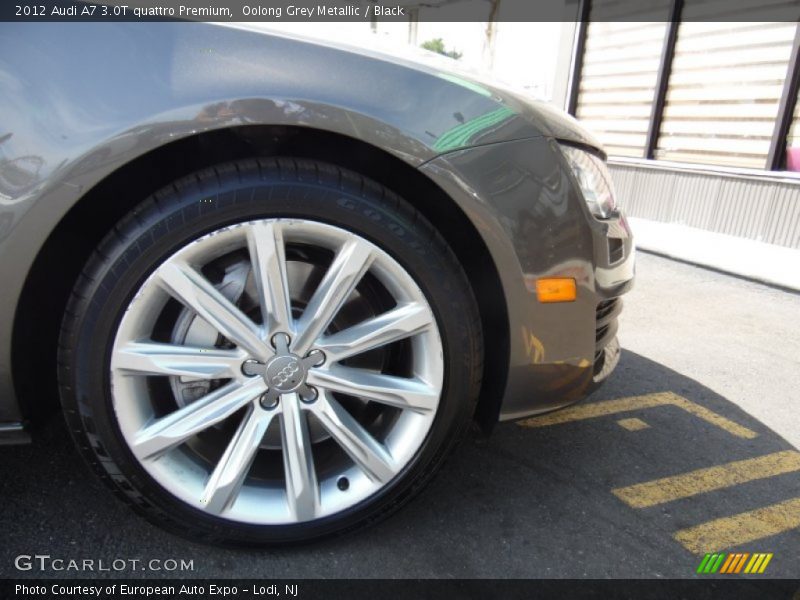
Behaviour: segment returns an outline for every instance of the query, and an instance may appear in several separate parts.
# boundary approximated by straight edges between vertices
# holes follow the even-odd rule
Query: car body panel
[[[90,190],[121,166],[170,142],[207,131],[247,125],[288,125],[312,128],[353,137],[380,148],[429,176],[454,198],[483,235],[497,266],[510,259],[515,269],[503,274],[504,292],[515,321],[512,341],[513,371],[528,375],[511,377],[506,397],[523,393],[539,377],[522,358],[537,344],[523,339],[523,325],[545,348],[544,360],[584,381],[587,369],[573,366],[585,358],[583,351],[576,353],[539,330],[556,312],[570,330],[559,332],[582,340],[586,318],[569,306],[550,309],[550,318],[533,309],[523,278],[515,281],[512,273],[526,277],[547,272],[575,272],[587,294],[594,287],[590,225],[570,226],[568,213],[584,209],[553,154],[551,137],[597,147],[596,141],[571,119],[546,106],[478,78],[367,51],[203,23],[79,23],[69,24],[0,24],[0,116],[0,281],[0,423],[22,419],[14,394],[11,367],[11,331],[22,286],[39,249],[64,215]],[[539,214],[555,218],[563,227],[535,221]],[[567,195],[569,207],[558,206],[558,193]],[[575,243],[578,249],[566,252],[553,249]],[[504,175],[495,171],[509,165],[515,169]],[[533,266],[542,251],[547,262]],[[526,250],[524,240],[539,240]],[[502,233],[514,242],[495,239]],[[477,164],[488,159],[492,167]]]
[[[597,303],[625,292],[633,275],[633,253],[632,238],[623,217],[601,222],[591,218],[553,141],[547,138],[534,138],[463,150],[440,157],[426,164],[422,169],[455,199],[475,224],[497,265],[509,314],[510,365],[500,416],[502,421],[556,409],[583,398],[592,382],[595,357],[595,311]],[[570,277],[576,279],[578,294],[575,302],[542,304],[536,298],[535,281],[541,277]],[[625,258],[612,266],[606,251],[609,233],[623,242]]]

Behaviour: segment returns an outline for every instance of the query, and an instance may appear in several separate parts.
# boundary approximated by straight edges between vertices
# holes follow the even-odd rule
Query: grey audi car
[[[365,527],[399,508],[423,487],[471,422],[488,431],[495,423],[550,411],[581,400],[610,374],[618,361],[617,318],[634,273],[632,235],[617,206],[601,146],[571,118],[547,105],[452,68],[297,37],[201,23],[33,24],[0,25],[0,435],[5,443],[22,442],[59,400],[76,445],[98,475],[133,509],[168,530],[208,543],[258,545],[303,541]]]

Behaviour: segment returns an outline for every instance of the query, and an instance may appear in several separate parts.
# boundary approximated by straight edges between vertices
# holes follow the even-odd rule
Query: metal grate
[[[596,313],[595,350],[594,363],[594,374],[597,375],[603,370],[606,362],[606,348],[615,338],[618,328],[617,318],[621,312],[622,308],[622,301],[619,297],[601,301],[597,306]]]

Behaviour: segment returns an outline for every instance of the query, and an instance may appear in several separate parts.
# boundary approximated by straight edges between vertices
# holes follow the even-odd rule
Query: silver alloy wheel
[[[227,519],[252,524],[290,524],[332,515],[364,501],[394,480],[420,449],[436,416],[443,384],[443,346],[431,307],[410,274],[381,248],[349,231],[314,221],[294,219],[260,219],[222,228],[189,243],[160,264],[138,290],[120,321],[112,349],[110,369],[112,401],[121,432],[136,459],[161,486],[188,504]],[[337,317],[359,294],[358,287],[368,278],[382,289],[391,306],[341,327],[335,326]],[[228,285],[209,276],[209,265],[238,256],[238,273],[247,273],[254,309],[243,310],[246,285]],[[316,248],[330,256],[317,282],[309,277],[297,284],[305,254],[289,259],[288,248]],[[400,347],[400,370],[357,364],[360,357]],[[186,332],[186,313],[194,320],[190,330],[213,331],[213,337],[175,337],[174,331]],[[182,398],[176,391],[187,385],[202,391],[197,397]],[[313,286],[303,307],[299,305],[299,288]],[[159,333],[166,321],[173,328],[171,338]],[[179,305],[182,316],[175,319],[173,307]],[[164,395],[174,396],[165,406]]]

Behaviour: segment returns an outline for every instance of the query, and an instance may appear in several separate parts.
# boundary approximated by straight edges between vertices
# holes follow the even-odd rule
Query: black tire
[[[478,312],[472,291],[458,260],[430,223],[399,196],[363,176],[331,165],[305,160],[283,159],[243,160],[207,169],[177,181],[142,202],[108,233],[89,261],[76,284],[65,313],[59,344],[59,381],[62,405],[74,440],[91,467],[122,500],[152,522],[172,532],[201,542],[229,545],[269,545],[305,541],[360,529],[394,512],[420,491],[464,432],[472,416],[482,374],[482,340]],[[109,370],[112,341],[124,309],[141,284],[160,262],[187,243],[223,226],[261,217],[295,217],[320,221],[352,231],[380,247],[400,263],[419,285],[435,314],[443,344],[445,376],[438,412],[424,443],[408,466],[393,480],[372,497],[344,511],[325,518],[286,525],[253,525],[219,518],[183,502],[161,487],[133,456],[120,431],[112,406]]]

